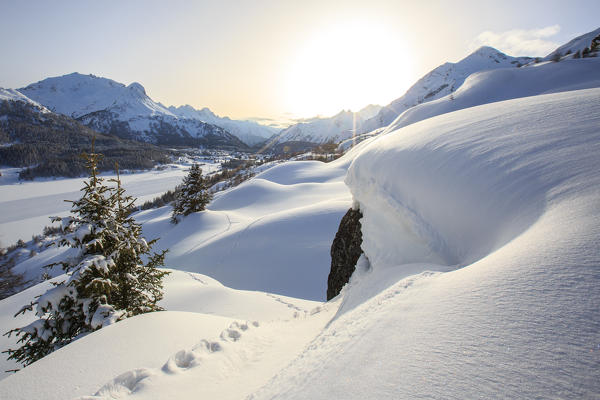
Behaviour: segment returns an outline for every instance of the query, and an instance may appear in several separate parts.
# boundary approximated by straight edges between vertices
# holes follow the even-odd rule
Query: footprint
[[[219,351],[223,350],[222,349],[221,345],[217,342],[210,342],[206,340],[202,339],[197,345],[196,344],[192,350],[195,352],[200,352],[213,353]]]
[[[119,398],[131,394],[140,388],[140,382],[147,378],[161,373],[168,374],[173,374],[185,371],[198,365],[203,357],[223,350],[223,344],[218,341],[209,341],[204,339],[199,342],[190,350],[181,350],[171,356],[163,366],[161,370],[144,368],[132,370],[124,373],[118,376],[108,383],[103,386],[92,396],[88,396],[80,397],[79,400],[85,400],[113,398]],[[220,334],[220,342],[237,342],[241,337],[243,332],[247,331],[251,326],[256,327],[260,325],[258,321],[250,322],[234,322]]]
[[[139,383],[143,380],[155,374],[151,369],[143,368],[141,369],[137,369],[123,373],[115,378],[110,382],[106,384],[95,393],[94,397],[100,397],[117,398],[124,394],[130,394],[135,391]]]
[[[169,358],[162,368],[163,372],[170,373],[176,373],[183,369],[187,369],[197,365],[200,358],[194,351],[185,350],[181,350]]]

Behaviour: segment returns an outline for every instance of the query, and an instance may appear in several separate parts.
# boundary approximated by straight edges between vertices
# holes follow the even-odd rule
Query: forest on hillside
[[[121,169],[148,169],[157,164],[169,162],[170,152],[152,144],[130,141],[111,135],[101,134],[68,117],[52,113],[42,113],[35,106],[21,102],[11,102],[5,101],[0,103],[0,164],[15,167],[27,167],[20,174],[20,178],[25,179],[54,176],[75,177],[85,174],[85,166],[80,154],[90,150],[94,137],[96,151],[103,153],[105,157],[99,162],[98,169],[102,171],[113,170],[117,161]]]

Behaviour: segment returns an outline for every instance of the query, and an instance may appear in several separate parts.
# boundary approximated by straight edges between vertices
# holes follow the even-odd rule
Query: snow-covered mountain
[[[568,52],[571,56],[578,52],[582,53],[585,48],[590,48],[593,39],[597,38],[600,42],[600,28],[582,35],[577,37],[573,39],[567,43],[559,47],[555,50],[546,56],[543,60],[550,60],[554,58],[556,54],[560,54],[563,58]]]
[[[446,62],[428,73],[411,86],[404,95],[383,108],[377,115],[364,123],[359,132],[364,133],[386,126],[404,111],[419,104],[429,102],[445,96],[453,92],[459,88],[468,76],[475,72],[503,68],[512,68],[519,67],[530,62],[533,58],[525,57],[511,57],[491,47],[484,46],[478,49],[468,56],[456,63]]]
[[[404,111],[416,105],[434,100],[445,96],[457,90],[468,76],[475,72],[503,68],[514,68],[519,67],[533,60],[528,57],[511,57],[491,47],[482,47],[457,63],[446,63],[431,71],[413,85],[403,96],[384,107],[378,106],[368,106],[355,115],[349,111],[344,111],[330,118],[317,118],[299,123],[291,126],[281,132],[273,144],[289,142],[293,141],[314,143],[339,142],[352,138],[356,134],[366,133],[382,127],[386,126]]]
[[[304,120],[285,129],[279,134],[276,140],[273,144],[297,141],[298,142],[307,142],[319,144],[330,142],[338,142],[352,137],[355,132],[362,126],[365,121],[371,118],[381,110],[381,106],[375,105],[368,105],[356,113],[348,110],[344,110],[334,116],[326,118],[320,117]]]
[[[169,106],[168,110],[178,117],[192,119],[202,121],[219,126],[236,136],[248,145],[254,145],[263,142],[281,130],[279,129],[262,125],[256,122],[247,120],[233,120],[227,117],[219,117],[206,107],[198,110],[188,104],[180,107]]]
[[[143,86],[135,82],[127,86],[110,79],[95,76],[73,73],[65,76],[48,78],[18,90],[24,95],[42,104],[51,110],[77,119],[96,130],[105,133],[111,133],[126,138],[161,144],[182,144],[242,148],[246,147],[245,143],[222,126],[180,113],[176,114],[160,103],[154,101],[147,95]],[[272,132],[267,128],[270,137]],[[240,127],[238,131],[245,133]],[[245,122],[239,125],[244,126]]]
[[[50,111],[38,102],[32,100],[18,91],[14,89],[8,89],[0,88],[0,102],[5,101],[17,101],[29,104],[31,105],[41,112],[46,113]]]
[[[168,109],[161,104],[155,102],[148,97],[143,86],[135,82],[127,86],[110,79],[89,75],[84,75],[77,73],[73,73],[64,76],[48,78],[18,90],[28,97],[44,105],[52,111],[63,114],[75,119],[97,111],[108,110],[119,114],[119,118],[124,121],[137,117],[167,116],[176,117]]]
[[[410,108],[401,114],[383,130],[383,134],[422,120],[450,112],[494,102],[549,93],[554,93],[582,89],[600,87],[600,58],[565,59],[559,62],[553,62],[543,63],[525,68],[488,70],[470,75],[460,88],[451,95]]]

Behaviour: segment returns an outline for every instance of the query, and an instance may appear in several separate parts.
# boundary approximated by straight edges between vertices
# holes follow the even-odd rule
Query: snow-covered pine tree
[[[204,210],[206,206],[212,199],[212,195],[208,190],[208,183],[203,177],[201,167],[197,164],[193,164],[188,173],[184,178],[182,184],[176,189],[171,221],[176,224],[180,221],[180,216],[186,216],[192,213]]]
[[[17,334],[21,348],[7,350],[8,356],[26,366],[89,332],[131,316],[160,309],[157,303],[162,297],[162,278],[168,273],[155,268],[163,264],[165,252],[150,254],[153,241],[147,243],[141,236],[141,228],[128,214],[128,209],[134,199],[125,195],[117,174],[116,188],[106,186],[102,178],[97,176],[97,164],[101,155],[93,152],[93,145],[92,152],[84,156],[90,176],[82,189],[84,195],[73,203],[71,211],[73,215],[65,218],[54,217],[53,221],[61,221],[63,229],[61,236],[54,244],[73,248],[73,252],[69,252],[63,261],[51,265],[61,264],[68,277],[63,281],[55,283],[53,287],[26,306],[17,314],[35,310],[38,319],[29,325],[9,331],[6,335]],[[146,264],[142,258],[147,258]]]

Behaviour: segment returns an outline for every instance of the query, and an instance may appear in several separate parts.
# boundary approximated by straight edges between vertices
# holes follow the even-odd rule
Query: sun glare
[[[401,96],[412,76],[412,63],[409,50],[399,34],[379,24],[361,21],[339,24],[330,26],[309,38],[297,52],[289,69],[287,97],[289,109],[298,116],[309,117],[317,115],[330,116],[344,109],[356,111],[369,104],[386,104],[396,98]]]

